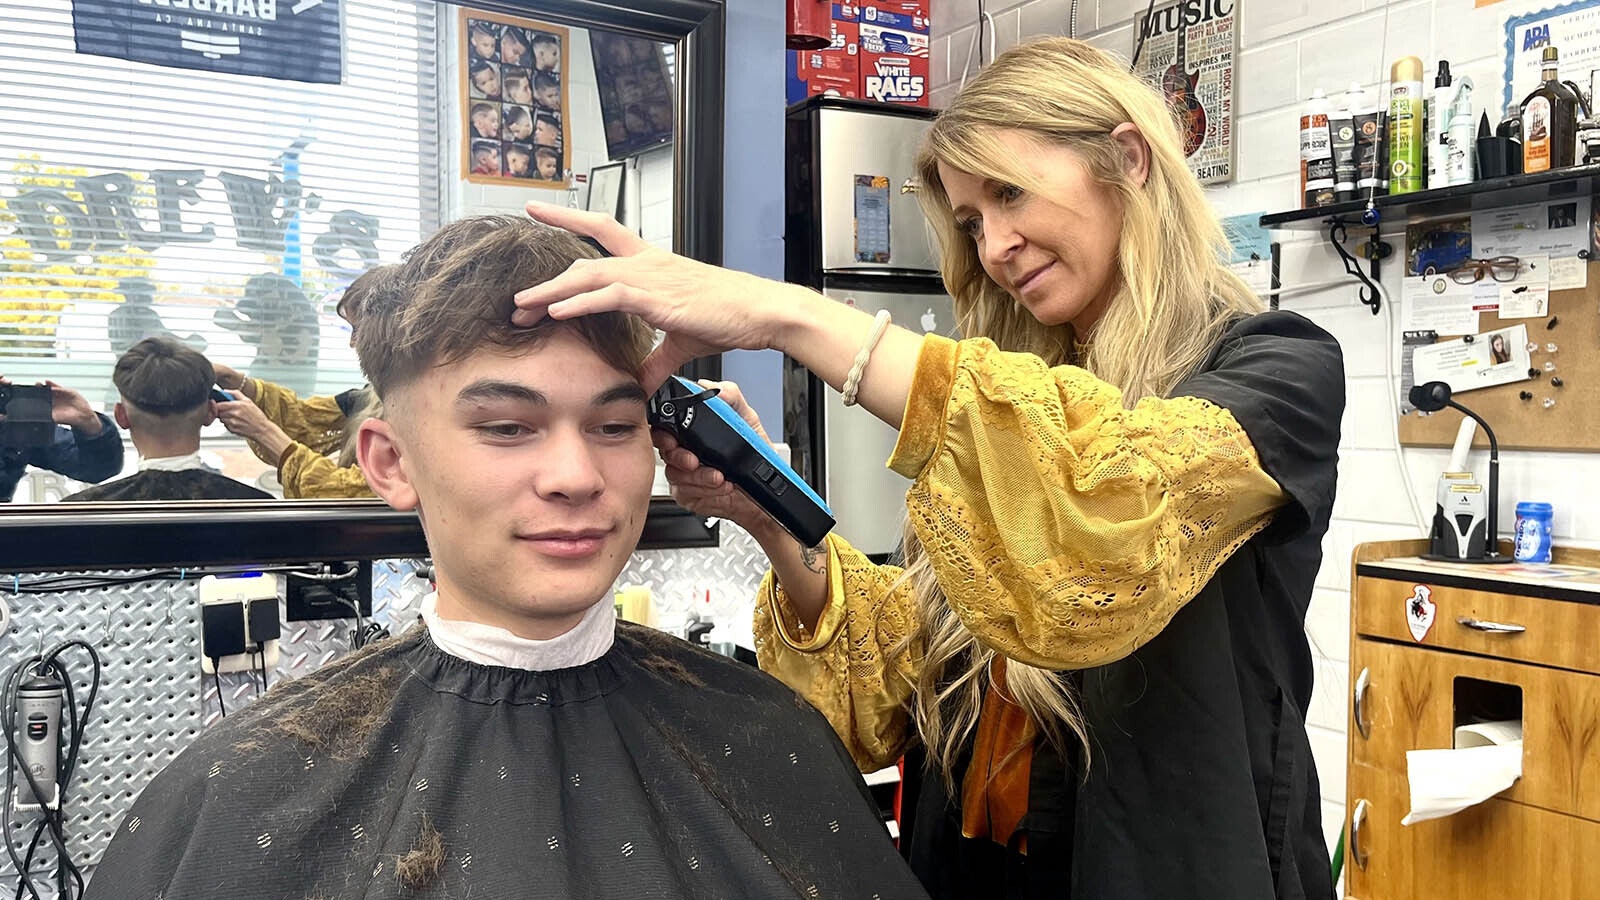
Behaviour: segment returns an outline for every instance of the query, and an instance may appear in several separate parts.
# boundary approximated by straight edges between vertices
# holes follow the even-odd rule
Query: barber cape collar
[[[897,900],[927,897],[890,840],[857,770],[823,718],[780,683],[757,670],[640,625],[616,623],[613,644],[595,660],[568,668],[534,671],[474,663],[441,650],[428,628],[419,626],[281,687],[207,730],[147,788],[122,824],[89,884],[86,900],[234,900],[447,898],[823,898]]]
[[[438,593],[431,593],[422,602],[421,615],[433,641],[444,652],[470,662],[533,671],[545,671],[580,666],[600,659],[613,645],[616,623],[615,606],[606,598],[595,604],[572,630],[554,638],[543,640],[524,639],[505,629],[475,622],[441,618],[437,611]]]

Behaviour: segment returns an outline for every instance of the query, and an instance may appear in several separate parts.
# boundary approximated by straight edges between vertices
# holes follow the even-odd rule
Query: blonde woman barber
[[[757,611],[761,663],[825,712],[863,770],[888,764],[919,743],[929,763],[908,837],[911,862],[935,896],[1119,900],[1332,898],[1315,770],[1303,723],[1313,675],[1303,624],[1332,504],[1344,382],[1339,347],[1327,334],[1295,314],[1269,311],[1220,263],[1225,237],[1185,161],[1167,106],[1116,59],[1075,40],[1050,39],[1010,49],[972,80],[933,125],[918,157],[924,207],[941,240],[944,282],[956,301],[967,341],[916,335],[802,289],[710,267],[652,249],[607,219],[531,204],[535,218],[597,236],[617,258],[581,262],[559,279],[520,294],[518,320],[624,308],[667,332],[649,366],[653,382],[694,356],[730,348],[775,348],[796,358],[852,401],[901,431],[889,466],[910,479],[903,569],[874,565],[838,537],[803,549],[690,453],[662,439],[677,497],[694,509],[731,517],[756,534],[773,562]]]

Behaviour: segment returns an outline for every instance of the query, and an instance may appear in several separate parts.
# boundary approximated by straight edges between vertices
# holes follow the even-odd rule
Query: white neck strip
[[[582,666],[599,658],[611,649],[615,634],[615,607],[609,596],[594,605],[571,631],[547,640],[536,640],[521,637],[506,629],[477,622],[441,618],[437,611],[437,593],[427,595],[422,604],[421,614],[435,644],[446,653],[473,663],[533,671],[545,671]]]

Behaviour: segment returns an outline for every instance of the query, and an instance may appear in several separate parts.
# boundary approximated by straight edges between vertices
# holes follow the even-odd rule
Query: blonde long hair
[[[1128,408],[1144,397],[1164,396],[1204,361],[1231,320],[1262,310],[1258,297],[1224,265],[1229,242],[1187,164],[1172,114],[1161,93],[1128,73],[1124,62],[1083,42],[1061,37],[1025,42],[1002,53],[955,97],[933,124],[918,154],[919,199],[939,243],[945,288],[952,294],[963,335],[989,337],[1003,350],[1035,353],[1051,365],[1077,364],[1119,389]],[[996,137],[1009,129],[1075,152],[1095,181],[1118,196],[1124,212],[1114,295],[1090,335],[1075,335],[1071,325],[1044,326],[984,272],[975,244],[958,229],[939,171],[939,163],[1037,192],[1043,187],[1026,164]],[[912,712],[931,761],[950,784],[960,754],[975,727],[997,653],[979,641],[950,606],[911,521],[904,532],[905,573],[918,607],[918,626],[901,651],[920,645],[921,657]],[[1088,750],[1088,738],[1074,692],[1061,674],[1006,659],[1005,693],[1026,711],[1033,726],[1059,750],[1066,751],[1069,736]],[[1109,135],[1124,121],[1135,124],[1149,147],[1150,167],[1143,185],[1127,176],[1125,152]],[[1090,343],[1081,358],[1077,343]]]

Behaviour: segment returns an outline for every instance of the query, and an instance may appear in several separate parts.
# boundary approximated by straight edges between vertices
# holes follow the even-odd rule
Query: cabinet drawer
[[[1404,581],[1364,576],[1357,579],[1354,620],[1357,634],[1428,646],[1436,646],[1505,659],[1525,661],[1581,671],[1600,672],[1600,605],[1434,585],[1423,581]],[[1435,609],[1431,628],[1419,642],[1408,625],[1407,611],[1420,585]],[[1526,629],[1513,632],[1487,630],[1492,624]]]
[[[1514,897],[1523,900],[1565,900],[1592,895],[1600,881],[1600,824],[1495,798],[1452,816],[1406,827],[1399,823],[1410,807],[1405,775],[1363,766],[1352,766],[1348,774],[1347,845],[1345,868],[1346,897],[1357,900],[1477,900]],[[1357,810],[1363,814],[1358,828]]]
[[[1577,814],[1600,822],[1600,676],[1358,638],[1353,649],[1351,671],[1353,690],[1349,736],[1351,766],[1364,765],[1396,773],[1405,781],[1407,750],[1452,748],[1455,726],[1469,720],[1465,715],[1486,694],[1464,678],[1520,688],[1524,740],[1522,777],[1500,797],[1557,812]]]

